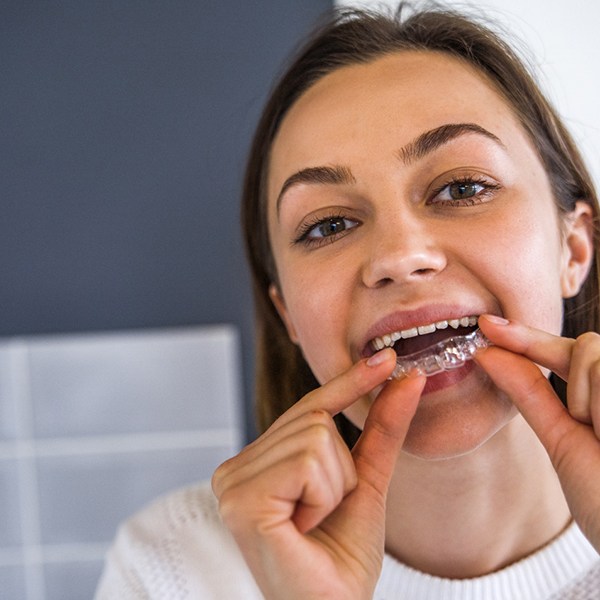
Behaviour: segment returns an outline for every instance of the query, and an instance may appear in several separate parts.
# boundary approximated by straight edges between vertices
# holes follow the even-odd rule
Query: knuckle
[[[235,497],[232,493],[231,488],[223,490],[221,494],[218,499],[218,506],[219,512],[223,518],[230,513],[233,506]]]
[[[595,349],[600,351],[600,335],[594,332],[589,331],[584,333],[580,335],[576,338],[576,347],[577,351],[586,352]]]
[[[311,412],[311,418],[314,423],[318,424],[329,425],[332,419],[330,414],[326,411],[322,409],[313,409]]]
[[[242,461],[243,451],[241,453],[226,460],[215,469],[211,478],[211,486],[214,493],[217,498],[217,500],[228,486],[232,475],[240,465],[244,465]]]
[[[572,418],[579,422],[587,425],[591,425],[592,421],[589,412],[583,407],[577,407],[573,410],[569,411]]]
[[[318,453],[329,452],[335,445],[335,437],[337,433],[332,426],[332,422],[319,422],[314,423],[313,422],[307,431],[307,447],[313,451]]]
[[[218,500],[218,505],[219,513],[223,521],[232,532],[238,530],[240,527],[240,518],[244,513],[243,507],[241,506],[240,497],[244,494],[240,494],[236,488],[230,488],[223,491]]]
[[[311,449],[305,451],[298,458],[296,470],[301,474],[301,477],[312,480],[323,470],[323,460],[322,453]]]
[[[211,486],[214,493],[218,499],[222,493],[223,489],[223,482],[226,476],[227,469],[226,462],[217,467],[212,476],[211,481]]]
[[[211,479],[211,487],[213,492],[217,499],[220,497],[222,489],[221,486],[221,480],[216,471],[212,476]]]
[[[597,389],[600,385],[600,359],[595,361],[590,367],[589,373],[589,377],[590,385],[593,390]]]
[[[590,423],[590,415],[589,406],[584,402],[580,402],[573,399],[568,405],[568,410],[570,415],[575,419],[580,422],[585,423]]]

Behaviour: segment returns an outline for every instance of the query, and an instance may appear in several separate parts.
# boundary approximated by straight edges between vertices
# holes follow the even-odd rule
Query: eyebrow
[[[297,172],[287,178],[282,187],[277,199],[277,212],[279,212],[280,203],[287,190],[295,185],[302,184],[340,185],[357,183],[349,168],[342,166],[320,166],[318,167],[308,167]]]
[[[406,165],[422,158],[433,151],[456,138],[467,134],[474,133],[485,136],[505,148],[505,146],[498,137],[481,126],[474,123],[458,123],[456,124],[446,124],[426,132],[422,134],[399,150],[397,154],[401,161]]]
[[[443,125],[423,133],[397,151],[398,158],[406,165],[423,158],[440,147],[461,136],[474,133],[484,136],[505,148],[505,146],[497,136],[479,125],[472,123],[455,123]],[[349,185],[357,183],[350,169],[344,166],[319,166],[305,168],[293,174],[285,180],[277,198],[276,205],[277,215],[279,212],[281,201],[287,191],[292,187],[299,184],[342,185]]]

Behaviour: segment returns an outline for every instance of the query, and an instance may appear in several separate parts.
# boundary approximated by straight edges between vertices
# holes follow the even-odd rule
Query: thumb
[[[556,395],[549,382],[538,366],[527,358],[499,347],[491,347],[477,355],[475,359],[484,369],[497,387],[506,393],[535,432],[555,464],[559,461],[560,456],[559,447],[564,448],[563,440],[577,425]]]
[[[399,380],[392,380],[383,389],[372,404],[361,435],[352,452],[358,480],[366,483],[382,497],[386,496],[389,483],[393,473],[397,457],[403,445],[409,427],[417,408],[426,379],[424,376],[411,376]]]

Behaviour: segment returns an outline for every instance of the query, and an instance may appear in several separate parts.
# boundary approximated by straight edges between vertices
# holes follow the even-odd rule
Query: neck
[[[424,460],[402,454],[389,490],[386,529],[386,550],[407,565],[424,572],[447,578],[468,578],[490,573],[526,556],[544,545],[561,532],[571,518],[557,478],[545,451],[522,417],[517,416],[495,436],[480,448],[463,456],[441,460]]]

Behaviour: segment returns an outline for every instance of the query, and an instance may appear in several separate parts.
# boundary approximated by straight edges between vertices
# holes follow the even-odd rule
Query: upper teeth
[[[393,346],[395,342],[402,338],[403,339],[411,338],[420,335],[426,335],[432,333],[438,329],[445,329],[449,327],[456,329],[459,327],[471,327],[477,325],[478,316],[469,316],[455,319],[444,320],[424,325],[390,333],[382,336],[374,338],[371,342],[372,347],[377,351],[389,346]]]

